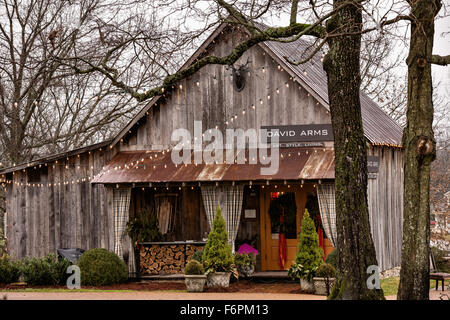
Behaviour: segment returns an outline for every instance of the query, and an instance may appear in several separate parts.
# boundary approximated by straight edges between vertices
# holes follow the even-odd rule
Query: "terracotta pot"
[[[207,286],[210,287],[229,287],[230,278],[231,274],[230,272],[215,272],[213,273],[209,273],[207,277]]]
[[[204,287],[207,278],[206,275],[185,275],[185,282],[187,289],[188,292],[203,292]]]

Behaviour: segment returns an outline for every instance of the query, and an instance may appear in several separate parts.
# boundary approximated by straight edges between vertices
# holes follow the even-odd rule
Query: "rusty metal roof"
[[[303,179],[307,180],[334,179],[334,150],[327,148],[282,148],[280,151],[278,172],[273,175],[261,175],[261,168],[269,165],[262,165],[258,160],[256,164],[249,164],[249,150],[244,151],[246,162],[242,164],[233,163],[215,164],[207,164],[203,162],[198,164],[187,164],[175,165],[171,158],[171,153],[167,151],[128,151],[118,153],[102,170],[92,181],[92,183],[115,183],[186,182],[199,181],[203,182],[212,181],[233,181],[294,180]],[[191,151],[191,160],[194,155]],[[233,161],[236,162],[236,154]]]

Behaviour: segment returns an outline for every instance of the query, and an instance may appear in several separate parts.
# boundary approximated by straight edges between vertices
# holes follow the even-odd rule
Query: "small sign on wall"
[[[378,173],[379,169],[379,157],[377,156],[367,156],[367,169],[369,173]]]
[[[256,218],[256,209],[245,209],[244,213],[244,217],[247,219],[251,219]]]
[[[379,169],[380,160],[379,162],[379,156],[367,156],[367,165],[368,179],[376,179],[378,175]]]

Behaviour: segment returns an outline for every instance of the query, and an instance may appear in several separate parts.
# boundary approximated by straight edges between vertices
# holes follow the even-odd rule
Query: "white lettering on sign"
[[[279,138],[279,143],[301,142],[324,141],[333,141],[333,133],[331,124],[308,124],[306,125],[291,125],[269,126],[262,126],[260,131],[266,130],[266,137],[269,139]]]
[[[273,131],[268,131],[267,134],[268,137],[273,137],[277,136],[280,137],[285,137],[289,136],[291,137],[295,136],[295,131],[292,130],[288,131],[272,130]]]

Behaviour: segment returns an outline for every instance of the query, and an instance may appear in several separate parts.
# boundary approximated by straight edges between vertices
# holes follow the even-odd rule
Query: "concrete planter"
[[[255,269],[254,265],[247,265],[245,266],[238,266],[238,268],[239,276],[242,277],[247,278],[253,275]]]
[[[215,272],[213,273],[209,273],[207,277],[207,286],[210,287],[229,287],[230,278],[231,274],[230,272]]]
[[[315,277],[313,278],[315,294],[318,295],[327,295],[326,284],[326,278]],[[329,293],[331,293],[331,291],[335,282],[335,278],[329,278]]]
[[[204,286],[206,282],[207,278],[206,275],[185,275],[185,282],[187,289],[188,292],[203,292]]]
[[[306,279],[300,278],[300,285],[302,290],[307,291],[312,291],[314,290],[314,286],[313,282],[307,281]]]

